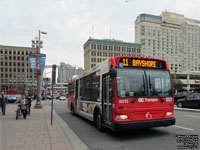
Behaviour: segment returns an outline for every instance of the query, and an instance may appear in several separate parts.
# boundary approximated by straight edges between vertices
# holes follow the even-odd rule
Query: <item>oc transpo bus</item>
[[[68,107],[72,114],[77,114],[86,118],[94,122],[94,124],[101,132],[106,126],[114,131],[123,130],[142,128],[147,128],[175,125],[174,110],[174,103],[172,83],[170,75],[170,71],[166,61],[165,60],[145,57],[125,56],[119,56],[117,57],[113,57],[98,64],[94,67],[80,75],[75,77],[69,82],[68,89]]]

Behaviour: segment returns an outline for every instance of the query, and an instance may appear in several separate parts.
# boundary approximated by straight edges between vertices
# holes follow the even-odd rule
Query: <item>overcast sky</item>
[[[41,52],[47,54],[47,59],[46,64],[59,64],[63,62],[81,67],[84,67],[84,56],[83,45],[88,39],[90,35],[93,38],[113,38],[118,40],[122,40],[126,42],[135,42],[134,37],[134,22],[137,16],[142,13],[147,13],[155,15],[160,15],[162,11],[168,11],[183,14],[185,17],[200,20],[200,0],[0,0],[0,45],[20,46],[31,47],[31,40],[38,36],[39,30],[47,32],[47,35],[41,35],[41,38],[44,43]]]

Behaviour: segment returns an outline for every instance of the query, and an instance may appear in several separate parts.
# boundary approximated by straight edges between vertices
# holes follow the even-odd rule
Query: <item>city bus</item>
[[[103,131],[106,127],[111,129],[114,131],[156,127],[175,125],[174,110],[174,103],[172,82],[169,68],[165,60],[145,57],[129,56],[119,56],[117,57],[112,57],[98,64],[89,70],[71,80],[68,84],[68,107],[72,114],[76,114],[93,121],[98,130]]]

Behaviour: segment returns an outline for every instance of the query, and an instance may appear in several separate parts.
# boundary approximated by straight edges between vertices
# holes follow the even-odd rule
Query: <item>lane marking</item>
[[[195,118],[199,118],[200,120],[200,117],[199,116],[187,115],[186,116]]]
[[[173,127],[179,128],[187,130],[194,131],[194,129],[184,127],[173,125]]]

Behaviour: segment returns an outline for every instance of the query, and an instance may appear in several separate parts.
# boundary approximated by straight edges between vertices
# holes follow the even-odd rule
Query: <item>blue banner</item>
[[[30,64],[32,72],[35,74],[37,74],[37,64],[36,59],[37,61],[36,57],[29,57]],[[45,59],[47,58],[43,57],[40,57],[39,63],[40,63],[39,67],[40,75],[42,75],[45,67]]]
[[[40,75],[42,75],[45,67],[45,59],[47,58],[43,57],[40,57]]]
[[[36,74],[37,73],[36,64],[36,57],[29,57],[30,64],[32,72]]]

